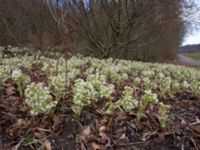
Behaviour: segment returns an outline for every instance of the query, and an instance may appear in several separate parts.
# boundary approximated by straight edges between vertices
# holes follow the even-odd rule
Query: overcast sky
[[[200,44],[200,31],[195,31],[195,32],[189,35],[186,35],[185,40],[184,39],[183,45],[194,44]]]
[[[190,33],[186,35],[185,34],[185,38],[182,44],[182,45],[195,44],[200,44],[200,29],[198,30],[191,29],[191,33]],[[193,2],[194,2],[194,3],[198,10],[199,8],[200,10],[200,0],[188,0]],[[199,14],[198,12],[196,17],[199,18],[200,17]],[[193,12],[196,13],[196,11]]]

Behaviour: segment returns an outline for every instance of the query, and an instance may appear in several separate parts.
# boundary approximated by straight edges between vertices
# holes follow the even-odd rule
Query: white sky
[[[186,34],[183,42],[182,45],[196,44],[200,44],[200,27],[198,30],[191,27],[192,33],[188,34]],[[189,0],[187,1],[192,2],[194,3],[196,7],[194,8],[199,9],[200,9],[200,0]],[[193,14],[194,20],[196,16],[198,18],[199,18],[200,12],[195,10],[194,13],[195,11],[196,15]],[[197,12],[199,13],[196,13]]]
[[[200,44],[200,31],[197,31],[191,34],[186,36],[184,41],[183,44],[183,45],[194,44]]]

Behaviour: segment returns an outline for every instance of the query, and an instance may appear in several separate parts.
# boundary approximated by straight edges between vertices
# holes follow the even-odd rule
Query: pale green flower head
[[[57,105],[58,101],[53,100],[52,95],[51,97],[50,92],[47,87],[44,86],[43,83],[30,83],[32,84],[28,85],[25,91],[25,95],[26,99],[25,101],[31,109],[31,113],[32,115],[36,115],[40,114],[47,113],[51,112],[53,108]]]

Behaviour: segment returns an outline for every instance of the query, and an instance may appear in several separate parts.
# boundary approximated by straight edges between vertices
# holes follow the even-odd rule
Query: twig
[[[77,139],[78,137],[78,142],[80,143],[81,149],[82,150],[86,150],[86,149],[82,141],[79,137],[78,135]]]
[[[183,142],[182,143],[181,150],[184,150],[185,136],[184,134]]]
[[[41,131],[48,132],[52,132],[52,130],[45,129],[37,127],[36,129],[37,129]]]
[[[199,150],[196,144],[194,139],[193,138],[192,136],[191,138],[190,138],[192,142],[196,149],[197,150]]]
[[[79,143],[81,144],[81,148],[82,150],[86,150],[86,149],[82,141]]]
[[[194,126],[200,124],[200,120],[197,121],[189,124],[190,126]]]
[[[126,146],[135,145],[144,144],[144,142],[128,142],[130,143],[117,144],[115,145],[118,146]]]
[[[24,140],[24,138],[22,138],[18,144],[12,149],[14,150],[18,150],[21,144]]]

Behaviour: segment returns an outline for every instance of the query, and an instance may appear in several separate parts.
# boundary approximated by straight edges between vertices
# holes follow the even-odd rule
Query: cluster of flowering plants
[[[137,119],[139,122],[141,118],[144,113],[147,106],[151,104],[155,104],[158,103],[158,99],[156,94],[155,93],[151,93],[153,92],[149,90],[147,91],[145,91],[145,93],[141,98],[138,106]]]
[[[158,119],[162,128],[164,128],[166,124],[166,122],[168,118],[168,114],[170,111],[170,106],[168,105],[166,105],[161,102],[159,104]]]
[[[50,94],[50,92],[47,87],[44,86],[43,83],[37,83],[39,84],[34,83],[30,83],[32,84],[28,85],[25,91],[26,102],[31,109],[31,114],[34,115],[45,113],[47,113],[51,112],[53,108],[57,105],[58,101],[54,100]]]
[[[3,85],[6,80],[10,77],[10,74],[11,70],[9,66],[2,66],[0,69],[0,91],[3,90]]]
[[[59,101],[62,97],[63,95],[64,97],[66,85],[66,79],[65,74],[60,74],[56,76],[51,76],[49,79],[49,86],[53,88],[53,92],[56,98],[56,101]]]
[[[21,70],[14,70],[12,73],[12,78],[15,83],[17,86],[17,88],[20,94],[20,96],[23,96],[23,91],[27,85],[30,81],[30,78],[26,75],[23,74]]]
[[[105,104],[102,109],[104,113],[111,114],[116,110],[127,111],[136,111],[137,115],[137,121],[141,120],[142,115],[150,108],[149,105],[158,106],[157,114],[161,127],[165,126],[168,116],[170,110],[168,106],[158,102],[165,99],[169,95],[174,98],[178,92],[189,91],[196,95],[200,95],[200,73],[199,69],[190,68],[166,64],[152,63],[145,63],[133,61],[129,61],[116,59],[98,59],[90,57],[84,57],[80,55],[70,57],[67,61],[61,56],[57,59],[53,59],[45,57],[37,57],[37,60],[32,56],[26,56],[22,58],[15,57],[2,59],[0,67],[0,88],[6,80],[11,77],[16,84],[21,96],[23,96],[23,90],[26,88],[25,92],[26,102],[30,106],[32,114],[49,113],[56,105],[61,98],[65,95],[68,88],[72,89],[72,93],[73,101],[72,108],[75,114],[80,115],[84,107],[96,102],[99,100],[106,100]],[[31,83],[29,77],[23,74],[19,68],[22,67],[29,70],[33,67],[33,64],[42,64],[42,73],[46,73],[48,86],[47,88],[41,83],[37,84]],[[13,48],[13,51],[17,51],[17,48]]]
[[[95,90],[96,95],[95,96],[96,98],[100,97],[101,98],[105,97],[106,98],[111,99],[111,94],[113,93],[114,89],[114,85],[112,84],[107,84],[106,81],[106,76],[97,74],[92,74],[87,76],[87,81],[90,82]]]
[[[82,79],[78,79],[75,81],[75,85],[73,91],[73,101],[74,105],[73,108],[72,108],[75,113],[75,114],[80,115],[83,108],[85,106],[89,105],[91,102],[91,100],[94,100],[96,95],[96,92],[92,84],[88,82],[86,82]]]
[[[123,94],[122,98],[119,102],[121,107],[126,111],[130,111],[130,110],[138,107],[138,101],[134,98],[133,98],[132,94],[133,96],[133,88],[126,86],[125,88],[124,86],[124,91],[122,92]]]

